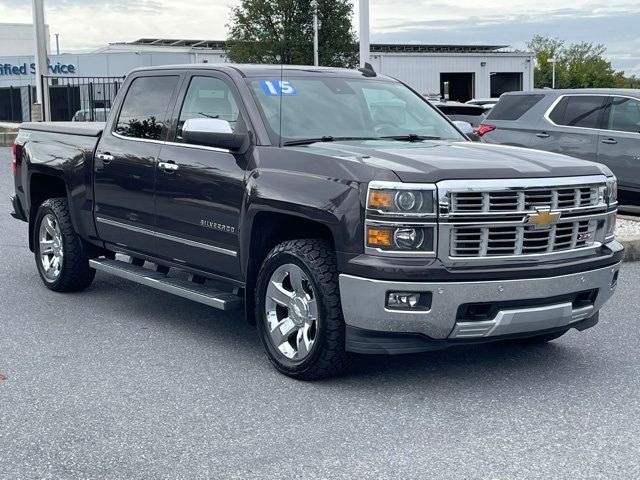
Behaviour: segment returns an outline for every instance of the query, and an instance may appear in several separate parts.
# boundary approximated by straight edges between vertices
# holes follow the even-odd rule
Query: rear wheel
[[[88,258],[84,255],[83,241],[74,230],[71,220],[67,199],[63,198],[47,199],[40,207],[36,216],[34,232],[34,252],[39,274],[46,287],[57,292],[69,292],[83,290],[91,284],[95,275],[95,270],[89,267]]]
[[[273,249],[265,260],[259,274],[256,291],[256,315],[260,337],[270,361],[281,372],[296,379],[311,380],[332,376],[344,371],[347,365],[347,354],[345,350],[345,330],[340,303],[335,254],[327,242],[320,240],[295,240],[282,243]]]

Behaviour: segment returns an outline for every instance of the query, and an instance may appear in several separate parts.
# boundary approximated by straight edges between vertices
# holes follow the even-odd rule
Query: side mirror
[[[463,133],[467,135],[470,135],[474,133],[474,131],[473,127],[470,123],[463,121],[453,121],[453,124]]]
[[[185,122],[182,128],[182,137],[184,142],[192,144],[212,147],[226,149],[236,153],[244,153],[248,149],[249,143],[249,134],[245,132],[243,133],[234,133],[228,121],[220,119],[207,118],[190,119]]]

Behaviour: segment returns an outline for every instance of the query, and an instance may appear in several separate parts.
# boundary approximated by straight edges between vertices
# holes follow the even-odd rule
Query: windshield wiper
[[[404,135],[384,136],[380,138],[401,141],[416,142],[420,142],[426,140],[441,140],[441,137],[435,136],[428,136],[413,134],[407,134],[409,135]]]
[[[345,137],[323,136],[324,137],[305,139],[295,140],[284,142],[282,146],[287,146],[306,145],[314,143],[322,142],[345,141],[368,140],[379,140],[379,137]]]

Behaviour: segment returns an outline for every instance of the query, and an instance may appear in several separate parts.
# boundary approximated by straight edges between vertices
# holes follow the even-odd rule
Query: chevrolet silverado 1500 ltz
[[[573,328],[583,330],[597,324],[599,310],[614,292],[624,248],[613,239],[616,214],[616,179],[605,166],[551,153],[470,142],[451,122],[408,86],[367,69],[359,71],[305,67],[187,65],[136,70],[129,75],[105,123],[23,123],[15,146],[13,216],[29,223],[29,243],[44,285],[57,292],[79,291],[90,285],[97,270],[225,310],[244,307],[247,319],[256,325],[270,361],[284,374],[305,380],[335,374],[344,368],[351,353],[407,353],[487,341],[549,341]]]

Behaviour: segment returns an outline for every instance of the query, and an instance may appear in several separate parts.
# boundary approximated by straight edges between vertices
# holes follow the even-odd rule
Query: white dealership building
[[[496,97],[507,91],[533,89],[533,57],[531,53],[510,51],[505,45],[472,45],[372,44],[370,62],[377,72],[400,79],[421,93],[442,94],[444,82],[449,82],[451,100],[465,101],[474,98]],[[131,42],[110,44],[90,53],[49,55],[48,81],[52,88],[52,113],[55,120],[69,120],[75,112],[83,108],[109,108],[120,81],[132,68],[172,64],[226,62],[226,41],[147,38]],[[0,24],[0,120],[20,121],[29,119],[35,83],[32,26],[28,25]]]

